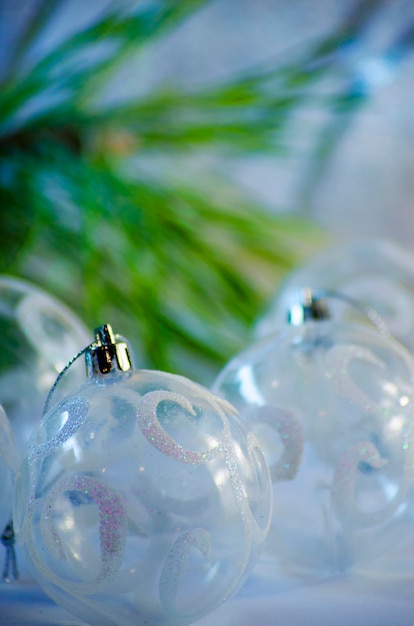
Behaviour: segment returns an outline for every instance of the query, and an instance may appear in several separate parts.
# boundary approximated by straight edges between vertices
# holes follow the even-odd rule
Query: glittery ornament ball
[[[219,375],[213,387],[214,391],[235,405],[246,423],[261,444],[271,471],[275,504],[272,525],[264,550],[274,560],[275,568],[281,575],[318,578],[351,571],[366,576],[412,580],[414,576],[414,389],[414,362],[412,356],[398,343],[382,337],[377,331],[361,325],[329,321],[309,321],[300,326],[287,326],[280,333],[255,344],[232,360]]]
[[[219,605],[242,585],[258,557],[271,520],[271,483],[268,468],[255,438],[245,430],[234,408],[204,388],[180,376],[145,370],[134,370],[129,372],[114,372],[89,382],[50,410],[27,446],[25,459],[17,474],[14,503],[14,524],[18,540],[32,565],[34,575],[49,596],[76,615],[97,626],[181,625],[190,623]]]
[[[0,536],[11,517],[11,504],[13,489],[14,473],[16,468],[17,456],[16,448],[9,421],[2,406],[0,405],[0,499]]]
[[[29,437],[40,420],[47,395],[58,374],[73,355],[89,343],[89,334],[81,321],[65,306],[46,292],[23,280],[6,276],[0,276],[0,320],[2,331],[0,335],[0,400],[6,411],[11,424],[19,452],[22,451]],[[74,366],[65,378],[62,388],[67,391],[71,383],[76,389],[85,376]]]
[[[345,301],[345,295],[360,303],[360,310],[365,305],[382,318],[392,335],[409,349],[414,349],[414,256],[411,251],[392,241],[371,238],[340,243],[326,249],[308,260],[306,264],[289,274],[276,293],[266,312],[256,324],[255,337],[261,338],[274,333],[286,324],[286,313],[298,300],[298,295],[303,288],[311,288],[314,292],[332,290],[343,296],[329,299],[329,308],[333,318],[370,325],[368,318],[359,310]]]

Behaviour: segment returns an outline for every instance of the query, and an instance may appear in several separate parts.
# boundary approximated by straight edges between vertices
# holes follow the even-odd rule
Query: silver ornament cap
[[[313,290],[309,288],[304,288],[301,291],[297,302],[292,305],[288,312],[287,320],[290,325],[295,326],[300,326],[308,321],[325,320],[330,318],[330,314],[325,302],[313,292]]]
[[[112,327],[108,324],[104,324],[95,329],[95,337],[96,341],[89,347],[85,354],[86,371],[89,378],[108,374],[114,371],[120,371],[125,372],[133,368],[133,364],[128,345],[123,339],[113,333]]]

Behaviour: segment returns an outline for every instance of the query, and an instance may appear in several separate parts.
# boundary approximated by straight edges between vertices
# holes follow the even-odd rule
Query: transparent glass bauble
[[[267,311],[258,322],[255,329],[255,337],[262,338],[285,326],[287,313],[297,301],[302,288],[311,288],[316,295],[319,290],[334,291],[337,295],[332,294],[328,303],[333,318],[370,324],[363,312],[364,305],[368,305],[374,313],[380,316],[393,336],[410,349],[414,349],[414,256],[411,252],[395,242],[379,239],[362,239],[348,242],[331,247],[310,259],[306,265],[289,274],[276,294]],[[348,296],[360,304],[359,309],[346,300]]]
[[[414,577],[414,421],[413,402],[414,360],[399,343],[383,338],[378,332],[362,325],[329,321],[305,322],[302,326],[286,326],[283,331],[254,345],[231,361],[218,377],[212,389],[237,407],[242,417],[261,445],[272,474],[274,502],[272,526],[264,550],[275,559],[281,572],[304,576],[327,576],[351,571],[366,575]]]
[[[270,523],[272,490],[268,468],[255,438],[245,430],[234,408],[202,387],[182,377],[155,371],[133,370],[94,377],[76,393],[67,397],[48,412],[27,447],[25,459],[17,474],[13,516],[17,538],[33,567],[34,575],[47,593],[59,604],[96,626],[186,625],[216,607],[241,586],[257,559]]]
[[[18,449],[21,453],[29,437],[40,420],[47,395],[57,376],[71,357],[90,342],[90,336],[83,324],[72,312],[56,299],[40,289],[22,280],[0,275],[0,401],[3,405],[10,420]],[[85,380],[84,373],[73,367],[62,382],[62,391],[72,385],[76,388]]]
[[[14,439],[8,418],[4,410],[0,404],[0,497],[0,536],[6,525],[11,519],[11,505],[13,489],[14,473],[16,469],[17,459],[17,453]]]

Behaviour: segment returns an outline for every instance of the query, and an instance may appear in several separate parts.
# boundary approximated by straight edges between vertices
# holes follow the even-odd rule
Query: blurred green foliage
[[[1,230],[0,271],[31,279],[63,300],[92,328],[107,321],[131,340],[138,354],[138,365],[186,374],[204,382],[248,341],[250,327],[280,278],[318,242],[319,231],[306,219],[272,213],[245,195],[202,155],[222,158],[283,153],[288,144],[291,115],[315,98],[314,84],[326,74],[334,50],[349,38],[356,25],[348,21],[339,32],[288,64],[263,67],[221,83],[192,90],[170,85],[122,102],[108,102],[100,96],[124,62],[156,37],[163,35],[205,4],[206,0],[163,0],[138,4],[134,10],[121,10],[116,2],[87,27],[73,34],[30,64],[26,56],[61,3],[57,0],[44,0],[22,34],[0,90],[0,226]]]

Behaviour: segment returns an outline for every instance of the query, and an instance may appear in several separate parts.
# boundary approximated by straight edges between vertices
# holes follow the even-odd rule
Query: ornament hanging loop
[[[113,371],[120,371],[125,372],[129,370],[133,367],[132,361],[127,343],[117,335],[114,335],[112,328],[109,324],[105,324],[95,329],[95,337],[96,341],[89,347],[85,354],[86,369],[88,377],[92,378],[98,375],[105,375]]]
[[[84,354],[90,349],[93,344],[91,344],[85,347],[72,357],[58,375],[55,381],[48,394],[44,407],[43,412],[43,417],[49,409],[51,402],[53,396],[57,387],[61,380],[68,370],[78,358]]]

